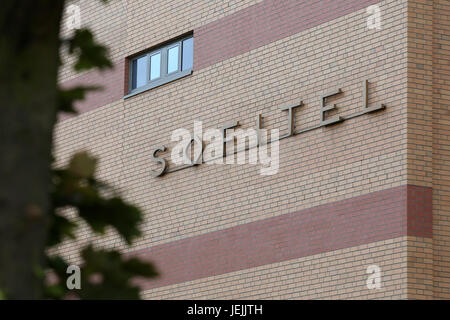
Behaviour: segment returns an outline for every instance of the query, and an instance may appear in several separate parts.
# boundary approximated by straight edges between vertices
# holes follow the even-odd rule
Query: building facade
[[[75,73],[65,52],[59,81],[63,87],[91,84],[103,85],[104,91],[89,94],[86,100],[77,105],[79,116],[61,116],[55,132],[55,154],[59,165],[64,165],[76,150],[87,150],[100,159],[98,176],[121,190],[124,196],[145,211],[144,236],[129,249],[113,232],[96,240],[97,246],[117,248],[155,263],[161,277],[141,284],[144,299],[450,299],[450,2],[445,0],[250,0],[211,1],[153,0],[112,1],[106,6],[99,1],[74,0],[64,22],[64,33],[70,33],[74,22],[92,29],[99,41],[109,47],[114,70]],[[229,151],[222,164],[196,158],[194,140],[193,155],[172,138],[177,129],[185,129],[201,141],[208,140],[193,129],[201,121],[203,132],[217,128],[228,137],[225,150]],[[266,147],[271,163],[251,163],[231,164],[239,152],[250,158],[251,150],[233,151],[233,132],[248,128],[268,130],[273,141],[265,140],[253,149],[260,151]],[[88,228],[83,228],[78,242],[65,242],[60,249],[71,261],[78,262],[77,249],[91,238]],[[177,164],[173,157],[182,153],[195,165]],[[193,57],[183,56],[189,52],[182,40],[193,38]],[[154,70],[165,81],[153,82]],[[265,174],[261,168],[272,166],[273,171]],[[173,62],[176,76],[170,77]],[[169,51],[178,42],[178,51]]]

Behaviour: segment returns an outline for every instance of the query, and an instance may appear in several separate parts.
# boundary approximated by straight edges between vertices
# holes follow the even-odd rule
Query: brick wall
[[[73,261],[78,262],[77,249],[92,239],[100,246],[121,248],[126,252],[148,256],[158,265],[158,255],[150,255],[154,250],[217,234],[221,244],[231,240],[238,256],[250,248],[232,230],[250,230],[249,239],[264,239],[265,229],[251,227],[269,220],[276,226],[286,217],[298,214],[301,227],[321,235],[325,250],[314,251],[312,246],[275,260],[262,261],[242,267],[232,251],[219,254],[213,261],[230,261],[228,269],[218,273],[194,267],[176,283],[164,277],[143,293],[146,298],[428,298],[438,291],[443,298],[449,287],[444,281],[448,272],[445,249],[448,206],[448,178],[445,174],[448,145],[447,104],[438,103],[448,97],[440,90],[449,83],[444,70],[447,45],[445,18],[446,1],[417,1],[397,0],[375,1],[338,1],[264,1],[197,1],[188,7],[185,1],[135,1],[105,8],[81,0],[82,18],[111,49],[113,60],[120,64],[128,56],[189,31],[194,31],[194,74],[125,100],[119,99],[124,89],[113,85],[102,102],[86,102],[84,114],[58,122],[55,145],[59,165],[65,164],[74,150],[87,149],[100,158],[99,176],[123,190],[124,196],[139,205],[145,211],[144,235],[130,250],[111,232],[104,238],[93,239],[86,227],[81,228],[79,241],[64,243],[59,250]],[[149,172],[155,167],[150,158],[151,150],[161,145],[174,146],[170,141],[172,131],[179,128],[193,129],[194,120],[202,120],[205,128],[216,128],[231,121],[239,121],[243,128],[254,127],[257,113],[263,113],[265,128],[287,131],[287,117],[279,108],[301,100],[306,104],[296,111],[296,130],[318,125],[320,95],[340,87],[344,93],[332,101],[337,104],[339,116],[347,116],[363,111],[361,81],[369,79],[369,106],[384,102],[386,110],[351,119],[332,127],[325,127],[280,141],[280,170],[275,176],[261,176],[255,165],[203,165],[168,174],[156,180]],[[348,238],[344,230],[347,223],[357,229],[353,221],[363,221],[370,226],[377,218],[397,231],[382,227],[383,237],[355,236]],[[370,292],[365,286],[365,267],[376,263],[384,271],[383,290]],[[366,6],[374,3],[381,5],[382,30],[368,30]],[[400,211],[392,211],[400,220],[393,219],[373,196],[380,193],[390,194]],[[91,74],[75,75],[69,69],[70,59],[59,76],[62,83],[80,81]],[[167,260],[161,250],[160,265],[169,273],[171,260],[176,265],[176,253]],[[326,208],[310,218],[319,219],[311,225],[304,221],[312,208]],[[298,238],[292,237],[286,248],[294,246],[309,233],[302,228]],[[359,197],[369,197],[367,212],[356,205]],[[123,85],[123,69],[108,80]],[[434,44],[432,53],[418,46],[422,40]],[[112,25],[122,27],[121,32],[114,35],[104,31]],[[270,240],[266,243],[268,256],[279,248]],[[433,196],[433,231],[430,227],[431,192]],[[388,192],[407,188],[412,192],[397,194]],[[350,204],[340,211],[336,208],[343,200]],[[428,230],[424,233],[408,233],[408,230]],[[307,14],[307,19],[291,18]],[[167,159],[171,158],[168,152],[161,154]]]
[[[283,38],[320,25],[324,23],[379,2],[379,0],[360,0],[356,1],[340,0],[330,0],[320,1],[314,0],[292,1],[266,0],[235,13],[195,29],[196,43],[195,69],[200,69],[268,44]]]
[[[88,27],[95,32],[95,36],[110,48],[110,56],[113,61],[120,61],[125,57],[151,47],[167,40],[198,28],[198,27],[226,16],[261,1],[262,0],[241,0],[215,1],[203,0],[187,2],[183,0],[155,1],[151,0],[111,1],[108,5],[104,5],[102,1],[80,0],[71,0],[70,3],[78,5],[80,9],[82,27]],[[71,68],[73,59],[64,54],[64,64],[60,73],[60,81],[67,81],[78,76]],[[63,36],[69,36],[72,31],[66,27],[66,20],[63,20]]]
[[[185,282],[274,263],[287,261],[317,254],[336,251],[344,248],[355,247],[380,241],[403,237],[407,235],[415,239],[424,238],[428,243],[432,236],[431,211],[431,189],[409,186],[402,186],[295,212],[260,220],[225,229],[212,232],[136,251],[132,254],[145,259],[158,261],[161,272],[161,278],[143,283],[143,287],[147,289]]]
[[[432,87],[433,97],[432,103],[433,107],[432,121],[433,135],[432,171],[433,175],[433,280],[434,297],[440,299],[450,299],[450,293],[450,222],[450,132],[449,128],[450,122],[450,74],[449,70],[450,62],[450,2],[444,0],[432,1],[433,11],[433,25],[432,66],[432,75],[433,83]]]
[[[407,252],[407,240],[411,241],[413,238],[402,237],[333,251],[261,266],[238,271],[175,284],[144,291],[143,298],[148,299],[295,299],[406,299],[406,285],[407,277],[405,272]],[[367,266],[377,264],[382,270],[381,280],[383,284],[379,290],[369,290],[366,286],[367,276]]]

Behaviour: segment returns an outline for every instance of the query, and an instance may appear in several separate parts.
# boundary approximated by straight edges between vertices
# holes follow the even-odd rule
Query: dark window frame
[[[192,74],[193,70],[193,67],[183,70],[183,42],[188,39],[193,38],[193,34],[187,36],[181,37],[173,41],[168,42],[165,44],[132,57],[127,60],[129,73],[128,86],[128,93],[123,97],[125,99],[145,91],[147,91],[167,83]],[[142,86],[132,89],[133,81],[133,62],[143,57],[147,57],[146,64],[146,84]],[[168,50],[178,45],[178,69],[168,74]],[[160,52],[160,73],[158,78],[151,80],[151,57]],[[193,52],[192,54],[192,61],[193,59]]]

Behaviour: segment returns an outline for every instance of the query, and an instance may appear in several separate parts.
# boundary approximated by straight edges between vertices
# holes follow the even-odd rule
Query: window
[[[180,45],[178,43],[177,45],[169,49],[168,50],[168,56],[167,73],[169,74],[175,72],[177,72],[180,66],[179,57],[180,57],[179,52]]]
[[[151,67],[150,72],[150,81],[153,80],[160,78],[161,70],[161,54],[159,51],[158,53],[151,55],[150,58],[151,63],[150,64]]]
[[[129,94],[124,97],[126,98],[131,95],[145,91],[166,83],[188,75],[192,73],[193,63],[193,36],[186,37],[167,45],[148,52],[139,56],[135,57],[130,60],[130,77]]]

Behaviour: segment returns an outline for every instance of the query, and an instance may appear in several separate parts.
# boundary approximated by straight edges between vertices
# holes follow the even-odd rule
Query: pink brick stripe
[[[375,0],[266,0],[239,11],[235,13],[200,27],[194,31],[195,43],[195,52],[194,69],[201,69],[219,62],[308,29],[364,8],[381,1]]]
[[[404,236],[432,237],[432,225],[431,188],[408,185],[392,188],[271,218],[249,223],[140,250],[131,254],[144,259],[148,259],[155,263],[161,274],[159,279],[141,283],[142,289],[149,289],[193,280],[302,257]]]
[[[101,71],[96,70],[87,72],[71,80],[63,82],[61,86],[64,90],[78,86],[98,86],[102,87],[101,90],[92,91],[88,93],[83,101],[75,103],[75,108],[79,114],[90,111],[97,108],[121,99],[124,95],[124,77],[125,69],[124,67],[125,59],[114,63],[114,68],[109,70]],[[60,121],[72,116],[67,114],[61,114]]]
[[[195,43],[194,58],[194,70],[198,70],[241,54],[283,38],[319,25],[379,2],[380,0],[266,0],[200,27],[194,30]],[[116,101],[122,98],[126,89],[126,83],[125,57],[115,62],[114,70],[105,72],[91,71],[73,79],[62,83],[63,87],[68,88],[78,85],[98,85],[103,86],[105,90],[89,94],[85,100],[76,104],[76,108],[79,113],[83,113]],[[60,120],[66,119],[68,115],[61,115]]]

